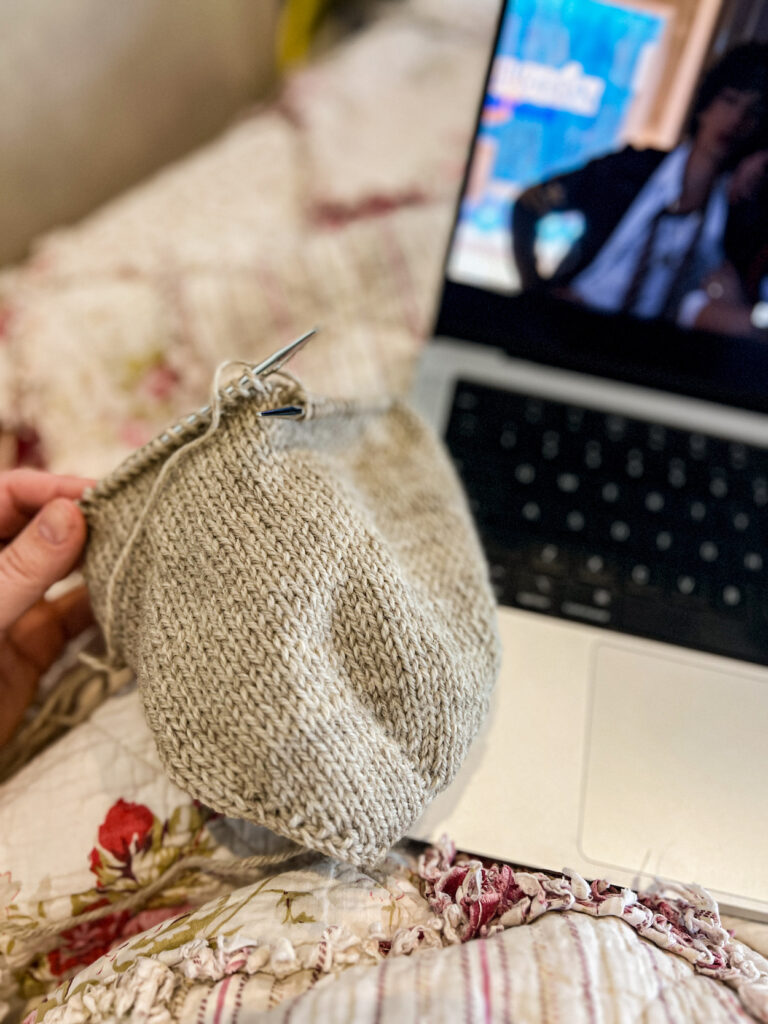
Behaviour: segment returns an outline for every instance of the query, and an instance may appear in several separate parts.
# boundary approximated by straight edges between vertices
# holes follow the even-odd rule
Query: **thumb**
[[[81,511],[74,502],[63,498],[57,498],[46,504],[22,532],[0,552],[0,630],[7,629],[26,611],[40,599],[51,585],[66,576],[75,566],[82,552],[86,537],[86,524]]]

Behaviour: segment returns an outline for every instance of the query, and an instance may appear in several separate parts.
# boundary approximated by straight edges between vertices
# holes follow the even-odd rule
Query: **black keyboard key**
[[[688,435],[688,453],[693,460],[702,461],[707,458],[710,443],[707,437],[699,433],[693,433]]]
[[[697,525],[702,524],[712,518],[709,507],[705,502],[698,499],[685,501],[685,513],[690,522]]]
[[[726,515],[728,516],[729,522],[725,524],[725,529],[732,529],[736,534],[743,535],[753,532],[756,527],[754,512],[746,509],[741,505],[731,504],[727,510]]]
[[[507,422],[502,427],[498,441],[500,447],[505,451],[512,451],[518,445],[518,431],[515,424]]]
[[[698,601],[706,603],[709,590],[708,582],[699,574],[687,571],[679,571],[674,574],[673,590],[672,593],[675,598],[694,598]]]
[[[463,413],[457,418],[456,427],[457,434],[464,439],[472,439],[479,433],[480,425],[480,417],[473,413]]]
[[[639,480],[643,478],[645,474],[645,457],[643,452],[637,448],[631,448],[626,454],[626,458],[624,471],[626,476],[633,480]]]
[[[710,471],[708,488],[709,494],[712,498],[718,501],[722,500],[728,497],[731,489],[731,484],[728,474],[722,469],[716,467]]]
[[[653,487],[645,490],[643,497],[643,504],[646,510],[655,516],[663,512],[667,508],[669,499],[664,492]]]
[[[559,587],[557,581],[552,576],[542,573],[521,572],[514,577],[512,589],[514,597],[514,603],[521,607],[533,610],[551,612],[556,610],[558,598]]]
[[[609,505],[616,505],[620,503],[624,492],[620,486],[615,481],[609,480],[602,485],[600,492],[603,502]]]
[[[765,565],[765,557],[762,552],[754,550],[749,550],[744,555],[742,564],[745,572],[753,578],[756,578],[764,573]]]
[[[567,406],[564,411],[564,422],[565,428],[571,435],[578,435],[583,431],[587,418],[587,414],[585,409],[579,407]]]
[[[542,512],[541,505],[533,500],[525,502],[521,509],[521,517],[526,523],[531,524],[541,523],[542,517]]]
[[[721,610],[727,612],[737,613],[744,608],[746,594],[743,586],[738,585],[734,583],[719,586],[716,596],[716,607]]]
[[[532,484],[536,480],[537,472],[536,466],[532,463],[527,461],[519,462],[514,468],[513,473],[514,477],[518,484],[525,486]]]
[[[620,415],[612,414],[607,414],[604,419],[604,432],[609,441],[615,444],[624,441],[627,437],[629,424],[626,418]]]
[[[650,564],[640,561],[627,563],[623,581],[623,590],[630,595],[647,598],[654,598],[664,593],[668,584],[667,575],[659,565],[651,562]]]
[[[460,387],[455,394],[454,403],[454,408],[463,412],[472,412],[478,409],[480,403],[480,399],[475,389],[467,387]]]
[[[559,432],[554,430],[546,430],[542,436],[541,441],[541,455],[544,460],[550,462],[558,459],[561,453],[561,438]]]
[[[564,527],[566,532],[573,534],[581,534],[585,529],[587,521],[583,512],[577,508],[572,508],[565,514]]]
[[[667,446],[667,429],[662,425],[652,424],[647,427],[647,437],[646,444],[648,449],[653,452],[659,453],[665,451]]]
[[[661,530],[655,534],[653,545],[657,553],[665,554],[673,550],[676,546],[676,539],[674,534],[668,530]]]
[[[573,564],[574,578],[580,582],[595,587],[607,587],[611,590],[616,586],[619,574],[615,560],[608,559],[602,554],[585,552],[575,557]]]
[[[752,502],[755,508],[762,509],[768,505],[768,480],[763,476],[757,476],[751,482],[751,492]]]
[[[527,564],[532,571],[548,575],[564,577],[570,575],[571,561],[568,552],[559,545],[552,543],[546,543],[540,544],[536,543],[523,548],[521,553]]]
[[[737,471],[741,471],[748,468],[750,460],[747,446],[738,442],[733,442],[727,445],[727,461],[730,468]]]
[[[617,545],[624,545],[628,543],[632,536],[632,527],[623,519],[616,518],[610,523],[609,532],[610,540]]]
[[[574,494],[581,488],[581,478],[577,473],[569,471],[565,471],[558,474],[556,480],[556,485],[559,491],[565,494]]]
[[[586,470],[595,472],[604,468],[604,459],[603,446],[598,441],[590,441],[584,446],[583,457],[583,465]]]
[[[709,565],[717,563],[721,556],[720,546],[715,540],[709,539],[703,541],[698,548],[698,554],[701,561]]]
[[[669,460],[667,471],[667,482],[669,486],[678,490],[684,488],[688,482],[688,464],[682,459],[678,457],[674,457]]]
[[[539,425],[544,421],[545,411],[545,403],[541,399],[535,398],[527,398],[524,403],[523,410],[523,417],[526,423],[533,425]]]
[[[560,610],[564,617],[596,625],[607,626],[613,622],[616,612],[616,596],[608,587],[592,587],[582,584],[570,585],[561,602]]]

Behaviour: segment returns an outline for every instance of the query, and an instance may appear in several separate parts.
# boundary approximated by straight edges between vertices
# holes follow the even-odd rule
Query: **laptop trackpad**
[[[666,658],[601,643],[597,649],[591,709],[589,713],[580,845],[585,857],[598,864],[685,882],[696,882],[722,893],[768,901],[768,787],[764,784],[768,767],[768,672],[757,668],[720,672],[695,655]]]

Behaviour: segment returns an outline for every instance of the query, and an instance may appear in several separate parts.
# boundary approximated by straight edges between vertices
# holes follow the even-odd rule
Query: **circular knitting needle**
[[[257,376],[264,378],[280,370],[295,354],[299,352],[312,337],[318,333],[319,328],[315,327],[280,349],[265,360],[251,369],[250,374],[245,374],[235,385],[231,384],[224,388],[222,394],[232,397],[237,390],[246,391],[253,386],[252,378]],[[212,406],[208,404],[187,416],[183,422],[176,424],[161,436],[160,440],[166,443],[169,439],[169,434],[181,434],[186,427],[193,426],[199,421],[203,421],[212,413]],[[265,410],[257,415],[262,416],[293,419],[301,419],[305,410],[299,406],[286,406],[271,410]]]
[[[312,337],[317,333],[319,329],[315,327],[300,337],[276,352],[264,361],[253,368],[252,373],[256,376],[265,377],[280,370],[308,341]]]
[[[261,411],[256,414],[261,418],[274,417],[288,419],[298,419],[303,418],[305,411],[302,406],[286,406],[273,409]]]

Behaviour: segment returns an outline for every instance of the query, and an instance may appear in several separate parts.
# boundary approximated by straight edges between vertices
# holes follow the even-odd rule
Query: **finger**
[[[29,469],[20,469],[0,474],[0,538],[9,539],[17,535],[43,505],[57,497],[62,497],[75,500],[81,497],[85,489],[96,482],[92,480],[73,476],[56,475]]]
[[[0,732],[0,747],[9,740],[22,720],[25,711],[35,696],[39,674],[32,665],[27,661],[9,644],[5,644],[0,647]]]
[[[7,632],[8,639],[19,653],[33,664],[40,673],[45,672],[62,653],[68,641],[79,635],[94,622],[86,587],[78,587],[54,601],[41,600],[22,616]]]
[[[40,599],[53,583],[65,577],[78,561],[86,540],[86,525],[81,510],[71,501],[60,497],[45,506],[30,524],[9,544],[0,553],[0,630],[7,629]]]
[[[71,590],[57,599],[49,603],[51,610],[61,624],[66,639],[71,640],[78,636],[95,622],[88,592],[84,584]]]

